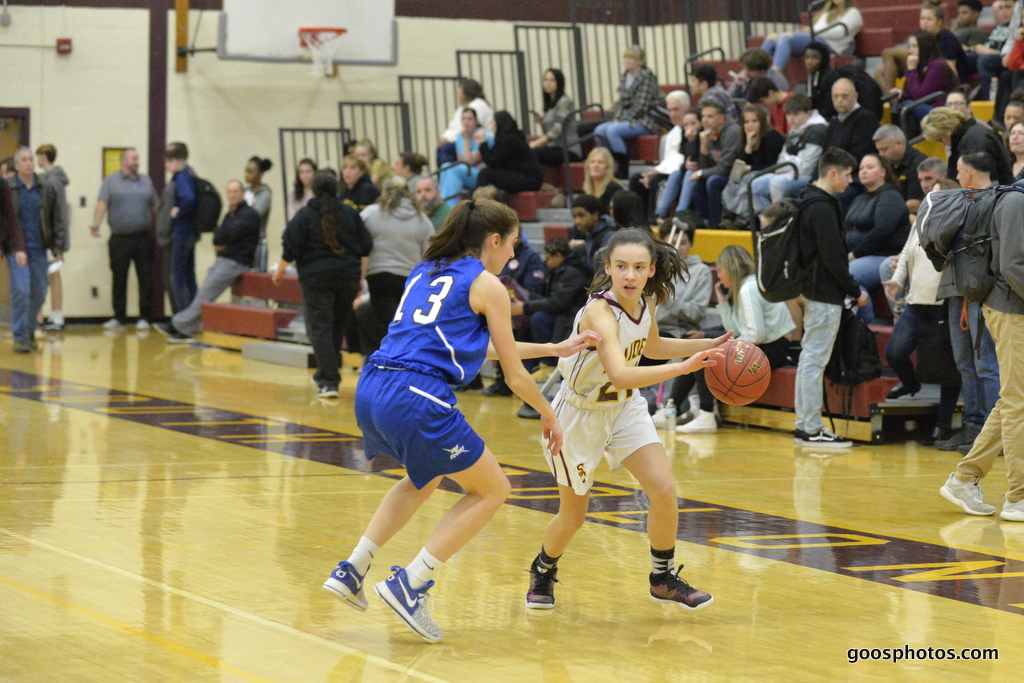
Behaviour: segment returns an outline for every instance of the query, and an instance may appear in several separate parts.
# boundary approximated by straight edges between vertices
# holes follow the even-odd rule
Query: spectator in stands
[[[1001,137],[994,131],[982,125],[973,118],[969,118],[963,113],[947,107],[940,107],[931,111],[922,122],[922,133],[926,139],[941,142],[949,148],[948,167],[954,167],[960,156],[977,152],[985,152],[994,163],[994,179],[1001,184],[1008,184],[1012,182],[1013,177],[1011,160]]]
[[[804,91],[811,99],[815,110],[823,117],[827,119],[832,117],[835,113],[831,99],[831,87],[837,77],[830,64],[831,56],[829,48],[823,43],[813,40],[804,51],[804,64],[808,75],[808,79],[803,87]]]
[[[886,257],[900,253],[910,232],[909,213],[905,202],[895,186],[895,175],[889,163],[878,154],[870,153],[863,157],[860,164],[859,179],[865,191],[854,199],[844,219],[845,240],[848,251],[849,271],[863,291],[869,293],[880,287],[879,269]],[[866,323],[874,323],[873,303],[868,296],[867,302],[859,309],[859,314]]]
[[[804,186],[810,182],[817,169],[817,164],[825,145],[828,125],[825,119],[814,109],[811,98],[802,93],[795,93],[784,104],[789,131],[782,150],[777,159],[777,163],[789,162],[797,165],[796,178],[791,167],[784,167],[774,174],[764,175],[754,180],[751,185],[755,211],[762,212],[771,202],[779,200],[786,196],[789,186],[794,183]]]
[[[262,232],[260,215],[245,201],[245,191],[240,181],[232,180],[226,185],[227,211],[223,220],[214,233],[213,242],[217,255],[214,263],[207,272],[202,284],[190,305],[174,315],[168,323],[157,323],[156,328],[168,337],[170,343],[192,343],[194,335],[202,328],[202,304],[214,301],[235,282],[240,275],[253,267]]]
[[[364,161],[368,170],[366,171],[369,176],[371,181],[379,190],[383,187],[383,182],[393,175],[393,170],[383,159],[379,158],[376,148],[372,141],[366,139],[362,139],[355,145],[353,155]]]
[[[607,142],[617,166],[615,177],[622,179],[629,178],[629,159],[626,141],[647,134],[660,133],[661,128],[654,116],[655,110],[662,104],[664,97],[658,86],[657,76],[645,66],[645,53],[638,45],[632,45],[623,52],[623,72],[618,90],[619,98],[611,111],[611,120],[599,124],[594,132],[598,138]]]
[[[260,218],[262,234],[265,238],[267,224],[272,204],[272,193],[271,188],[262,182],[262,176],[274,165],[270,159],[254,156],[249,159],[245,168],[245,180],[247,184],[245,191],[245,201],[248,206],[257,212]]]
[[[56,148],[51,144],[45,144],[36,149],[36,158],[39,168],[43,171],[42,180],[51,184],[58,194],[58,203],[63,212],[63,223],[70,227],[70,206],[67,200],[66,187],[70,181],[63,168],[54,164],[57,154]],[[64,331],[64,318],[62,309],[63,293],[61,272],[63,263],[70,245],[69,236],[67,233],[61,259],[55,259],[49,268],[49,282],[51,301],[51,315],[42,322],[42,327],[47,331],[60,332]]]
[[[405,281],[414,266],[420,262],[430,239],[435,233],[432,223],[417,207],[403,178],[392,177],[386,182],[379,201],[363,210],[360,215],[373,241],[373,248],[369,255],[366,276],[374,324],[369,326],[359,326],[360,352],[366,357],[377,350],[390,322],[393,318],[404,290]]]
[[[738,99],[748,100],[747,89],[750,83],[759,77],[767,77],[771,78],[780,91],[789,92],[789,84],[786,78],[780,71],[771,68],[772,64],[772,57],[762,48],[749,48],[742,53],[739,60],[744,67],[728,86],[727,91],[730,97]]]
[[[952,31],[963,47],[970,49],[977,45],[982,44],[987,40],[989,34],[978,26],[978,19],[983,9],[982,1],[978,0],[958,0],[957,20],[952,24]]]
[[[1024,179],[1024,122],[1017,122],[1010,129],[1007,138],[1007,148],[1013,158],[1012,170],[1015,183],[1019,182]]]
[[[575,116],[569,117],[576,108],[574,101],[565,93],[565,78],[562,70],[551,68],[545,72],[542,87],[542,94],[544,115],[534,114],[536,124],[542,127],[542,134],[531,141],[530,145],[542,165],[555,167],[563,165],[567,155],[571,163],[583,160]],[[563,132],[565,137],[563,146]]]
[[[858,94],[853,82],[846,78],[839,78],[832,87],[832,101],[837,115],[829,120],[827,145],[849,151],[859,161],[864,155],[874,150],[872,138],[879,125],[878,121],[872,113],[860,106]]]
[[[786,119],[784,106],[786,102],[793,93],[779,90],[770,78],[761,77],[752,81],[748,89],[748,102],[762,107],[768,112],[768,119],[772,127],[783,135],[788,134],[788,125]]]
[[[766,355],[772,367],[785,366],[790,343],[784,336],[796,328],[785,303],[771,303],[765,300],[758,288],[755,262],[747,250],[731,244],[723,249],[716,262],[718,282],[714,289],[718,312],[725,330],[733,330],[735,338],[756,344]],[[707,387],[704,371],[693,372],[700,398],[699,410],[692,421],[676,427],[678,433],[708,433],[717,431],[714,400]],[[775,211],[766,210],[768,215],[762,225],[768,225]]]
[[[693,203],[695,208],[705,219],[714,224],[720,223],[722,214],[721,193],[728,181],[733,163],[740,151],[741,128],[737,123],[727,118],[725,110],[717,101],[710,100],[703,103],[701,107],[702,130],[699,134],[700,146],[699,168],[691,174],[690,182],[695,183],[693,190]]]
[[[484,131],[478,128],[473,135],[485,165],[480,171],[478,178],[478,186],[487,186],[492,185],[504,192],[511,194],[529,191],[538,192],[543,182],[543,171],[518,124],[509,112],[502,110],[494,115],[495,128],[493,138]]]
[[[30,273],[24,237],[18,217],[19,212],[14,203],[10,182],[16,178],[12,174],[9,179],[0,177],[0,249],[6,258],[11,296],[12,320],[12,331],[19,331],[15,324],[21,322],[21,317],[14,317],[15,297],[24,297],[24,289],[21,284]],[[22,334],[14,338],[15,352],[26,353],[37,347],[33,336],[27,336],[27,330]],[[13,160],[4,160],[4,164],[11,162],[9,168],[14,169]],[[25,306],[22,302],[18,306]]]
[[[951,108],[964,114],[970,119],[975,118],[972,107],[968,101],[967,95],[958,89],[951,92],[946,96],[946,101],[944,106]],[[988,127],[992,127],[986,123],[976,119],[979,124]]]
[[[949,320],[960,322],[949,326],[954,358],[961,376],[964,411],[961,430],[948,439],[935,442],[934,446],[940,450],[967,453],[977,437],[996,403],[1000,393],[1000,366],[994,340],[981,313],[981,304],[967,302],[957,291],[951,276],[951,269],[947,268],[941,275],[938,297],[947,299]],[[982,152],[961,155],[957,162],[958,179],[962,187],[973,189],[989,187],[994,183],[992,159]],[[994,258],[999,262],[997,245]],[[1019,213],[1015,219],[1019,227]],[[997,214],[1001,210],[997,204]]]
[[[464,130],[463,116],[466,108],[472,109],[479,126],[486,130],[490,130],[494,114],[493,110],[485,98],[482,86],[477,81],[465,78],[460,80],[457,90],[458,105],[447,128],[437,142],[437,150],[436,154],[438,167],[456,161],[458,152],[456,142]]]
[[[301,287],[308,333],[317,361],[317,372],[312,376],[322,398],[337,398],[340,381],[339,367],[343,336],[348,319],[352,314],[354,298],[360,290],[360,280],[366,277],[368,256],[375,245],[359,214],[338,198],[338,181],[328,172],[318,172],[313,181],[315,197],[289,221],[282,238],[284,249],[281,260],[273,276],[274,283],[279,284],[289,263],[295,262]],[[403,183],[401,179],[391,182]]]
[[[682,138],[679,149],[682,162],[679,168],[668,175],[654,209],[654,216],[659,219],[667,218],[675,206],[675,213],[689,209],[695,184],[691,179],[693,172],[699,168],[700,146],[699,134],[702,129],[700,109],[691,109],[683,115]]]
[[[188,149],[184,142],[171,142],[165,150],[165,170],[172,175],[174,191],[169,212],[171,233],[169,242],[171,247],[168,251],[171,255],[170,270],[173,309],[175,313],[188,307],[195,295],[198,288],[195,273],[194,248],[199,235],[195,225],[197,192],[197,187],[194,174],[188,163]]]
[[[917,174],[918,180],[921,186],[923,195],[926,195],[931,192],[939,181],[947,178],[947,165],[942,161],[934,157],[928,157],[919,163],[917,169]]]
[[[427,166],[428,162],[424,156],[415,152],[404,152],[396,157],[392,164],[392,170],[395,175],[405,178],[408,187],[415,188],[418,182],[423,176],[423,169]]]
[[[589,270],[592,276],[596,265],[596,259],[597,253],[605,244],[617,228],[615,222],[605,212],[599,199],[591,194],[576,194],[573,199],[571,209],[576,230],[583,238],[570,240],[570,247],[582,250],[584,264]]]
[[[709,64],[701,64],[693,69],[688,79],[688,83],[691,103],[699,108],[704,100],[713,100],[719,102],[726,111],[729,118],[738,119],[739,114],[736,106],[726,90],[718,84],[719,78],[714,67]]]
[[[540,293],[524,302],[512,301],[512,316],[525,315],[530,317],[530,340],[535,343],[557,342],[570,337],[574,316],[586,301],[591,274],[582,258],[572,251],[567,241],[561,238],[552,238],[544,244],[544,279]],[[525,366],[533,372],[539,363],[554,368],[556,358],[543,358],[529,361]]]
[[[339,198],[359,212],[378,200],[381,192],[373,182],[369,174],[369,167],[363,158],[356,156],[347,156],[342,159],[342,183],[339,184],[340,190]]]
[[[843,55],[853,55],[855,46],[855,37],[863,26],[863,17],[855,5],[855,0],[826,0],[825,4],[813,15],[812,24],[815,39],[826,43],[832,54]],[[773,68],[783,72],[791,57],[798,57],[802,55],[811,41],[810,27],[800,26],[796,33],[768,34],[761,47],[773,57]]]
[[[1003,60],[1003,47],[1012,42],[1013,32],[1010,27],[1010,22],[1013,14],[1014,0],[994,0],[991,6],[993,18],[996,24],[985,41],[973,45],[967,52],[967,56],[976,66],[979,77],[979,88],[975,100],[989,100],[993,94],[990,88],[992,80],[999,77],[1007,70]]]
[[[1018,193],[1010,192],[996,205],[993,216],[995,285],[984,301],[985,316],[995,342],[995,351],[1001,371],[1001,388],[998,401],[988,416],[972,447],[940,491],[944,498],[958,505],[968,513],[976,515],[992,515],[996,509],[984,503],[978,482],[990,472],[1000,453],[1004,455],[1008,484],[1000,514],[1003,521],[1024,522],[1024,433],[1024,403],[1021,392],[1024,379],[1021,374],[1020,349],[1024,342],[1024,272],[1024,247],[1020,216],[1024,213],[1024,202]],[[976,155],[968,155],[960,160],[971,164]]]
[[[890,91],[898,97],[893,106],[894,116],[899,115],[904,108],[913,102],[933,94],[944,93],[937,99],[914,106],[911,119],[907,121],[907,134],[915,138],[919,131],[919,123],[932,109],[945,103],[945,94],[952,92],[958,85],[958,78],[939,51],[938,43],[933,35],[926,31],[918,31],[908,38],[909,49],[904,89],[894,88]]]
[[[796,416],[794,437],[801,445],[814,448],[849,447],[851,442],[826,430],[822,420],[822,400],[824,368],[830,358],[838,330],[845,297],[854,297],[861,306],[868,298],[849,272],[849,264],[843,239],[840,205],[833,195],[841,194],[851,182],[852,172],[857,162],[850,153],[838,148],[825,149],[819,161],[818,178],[804,190],[800,201],[808,202],[799,217],[801,251],[805,263],[818,263],[804,284],[802,297],[806,300],[803,319],[802,349],[797,368],[794,405]]]
[[[673,126],[662,140],[662,158],[658,165],[644,173],[634,175],[630,178],[629,189],[642,197],[650,215],[656,214],[656,201],[661,193],[661,188],[671,175],[682,168],[685,159],[682,147],[684,138],[684,124],[691,97],[684,91],[676,90],[666,95],[666,104],[668,113]],[[678,183],[674,191],[678,195]],[[699,123],[699,112],[697,118]]]
[[[917,230],[912,230],[896,261],[898,265],[883,283],[888,300],[895,302],[901,292],[906,303],[896,323],[885,350],[887,362],[901,382],[889,392],[888,398],[895,399],[905,395],[913,395],[920,391],[921,381],[911,358],[912,353],[917,349],[919,354],[918,369],[925,378],[940,377],[940,399],[932,435],[922,443],[927,445],[952,437],[952,418],[961,389],[961,379],[958,372],[948,372],[956,366],[951,349],[939,340],[932,341],[925,349],[921,343],[935,339],[929,333],[937,333],[948,336],[948,308],[944,300],[937,297],[940,277],[921,246]]]
[[[624,188],[615,180],[613,172],[614,160],[610,151],[603,147],[596,147],[588,154],[585,164],[585,175],[583,189],[583,193],[598,198],[600,202],[602,214],[608,214],[611,198]]]
[[[637,228],[650,231],[650,226],[647,216],[645,202],[639,194],[625,190],[616,194],[611,201],[611,215],[618,229]]]
[[[908,147],[906,135],[897,125],[887,124],[878,128],[873,135],[873,139],[877,153],[891,165],[895,175],[895,187],[903,197],[910,213],[915,214],[925,194],[918,176],[918,167],[927,157],[924,153],[913,147]]]
[[[16,172],[13,158],[4,158],[0,163],[0,180],[5,182],[14,176]]]
[[[930,33],[936,37],[941,54],[955,71],[961,84],[968,84],[977,71],[968,59],[962,46],[954,34],[944,28],[945,14],[941,6],[926,1],[921,8],[919,16],[919,29]],[[882,64],[875,70],[875,79],[884,92],[890,92],[894,86],[896,78],[905,71],[908,48],[892,47],[882,51]]]
[[[316,162],[308,158],[304,158],[296,165],[296,175],[292,191],[288,196],[286,204],[287,220],[290,221],[300,209],[304,207],[313,197],[312,186],[313,178],[318,169]]]
[[[476,131],[483,131],[484,139],[493,143],[493,134],[481,125],[473,108],[466,108],[462,113],[462,128],[455,144],[458,163],[442,166],[439,176],[439,186],[442,198],[453,208],[461,199],[461,191],[466,190],[472,191],[476,189],[481,168],[484,164],[479,145],[475,138]]]
[[[769,124],[767,114],[764,108],[756,104],[746,104],[742,110],[742,124],[739,145],[740,150],[737,156],[728,182],[722,192],[723,217],[728,221],[736,221],[740,218],[750,216],[750,184],[753,174],[777,163],[785,144],[785,136]]]
[[[418,208],[430,218],[436,232],[440,230],[452,208],[449,204],[443,201],[437,185],[431,176],[420,178],[415,187],[415,200]]]
[[[1002,118],[1002,127],[1005,134],[1013,124],[1024,120],[1024,91],[1019,91],[1012,94],[1009,99],[1004,108]]]
[[[120,170],[104,178],[97,200],[93,222],[90,228],[93,237],[99,238],[101,221],[109,210],[108,221],[111,231],[108,247],[109,261],[112,274],[112,302],[115,316],[102,325],[107,329],[116,329],[127,322],[127,283],[130,266],[134,263],[138,283],[139,301],[139,317],[135,327],[140,330],[148,329],[152,320],[152,271],[154,255],[154,244],[152,232],[154,216],[159,200],[149,175],[139,173],[139,154],[134,148],[128,148],[120,154]]]

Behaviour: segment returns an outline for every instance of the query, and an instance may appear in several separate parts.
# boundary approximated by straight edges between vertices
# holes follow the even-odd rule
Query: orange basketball
[[[747,405],[758,399],[765,391],[770,381],[771,367],[766,355],[755,345],[747,341],[731,340],[724,344],[725,358],[713,366],[705,368],[705,380],[711,392],[718,400],[730,405]]]

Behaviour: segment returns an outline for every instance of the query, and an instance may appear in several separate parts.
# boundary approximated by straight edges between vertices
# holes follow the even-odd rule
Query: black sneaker
[[[520,409],[516,413],[517,417],[528,419],[541,419],[541,414],[528,404],[524,403]]]
[[[49,332],[64,332],[66,326],[62,323],[58,323],[48,320],[43,324],[43,330]]]
[[[490,386],[483,390],[483,393],[488,396],[494,396],[505,397],[513,395],[513,391],[507,385],[503,377],[498,377]]]
[[[822,429],[813,434],[806,433],[801,441],[801,445],[806,446],[829,448],[844,448],[852,446],[852,441],[838,436],[826,429]]]
[[[339,390],[337,385],[330,385],[325,383],[319,385],[319,390],[318,394],[320,398],[331,399],[337,399],[339,396]]]
[[[713,597],[709,594],[694,588],[678,576],[678,569],[675,573],[669,572],[660,576],[650,573],[650,595],[652,599],[661,602],[676,603],[687,609],[696,610],[709,606],[713,601]],[[679,571],[684,567],[680,564]]]
[[[972,441],[961,443],[956,449],[957,452],[963,455],[967,455],[973,447],[974,441]]]
[[[465,385],[454,387],[453,390],[459,392],[483,389],[483,384],[481,376],[478,374],[475,378]]]
[[[914,396],[921,390],[921,386],[913,387],[908,387],[901,383],[891,389],[886,398],[892,400],[898,399],[904,396]]]
[[[934,441],[933,446],[937,449],[943,451],[957,451],[958,447],[966,443],[973,443],[979,431],[968,426],[957,432],[947,439]]]
[[[531,575],[530,587],[526,599],[526,607],[532,609],[553,609],[555,602],[553,594],[553,584],[558,582],[556,577],[557,567],[545,571],[534,565],[529,571]]]
[[[169,321],[165,323],[155,323],[153,326],[162,334],[169,337],[175,334],[177,331]]]
[[[794,429],[794,441],[797,443],[801,443],[809,436],[807,432],[799,429]]]

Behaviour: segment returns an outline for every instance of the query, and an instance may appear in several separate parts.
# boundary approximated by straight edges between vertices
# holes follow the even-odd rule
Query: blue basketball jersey
[[[440,377],[450,384],[462,384],[474,379],[485,359],[489,338],[484,316],[472,311],[469,300],[470,285],[485,268],[478,258],[466,257],[439,268],[435,262],[423,262],[416,266],[407,279],[404,294],[379,350],[370,356],[369,361],[379,366],[402,368]]]

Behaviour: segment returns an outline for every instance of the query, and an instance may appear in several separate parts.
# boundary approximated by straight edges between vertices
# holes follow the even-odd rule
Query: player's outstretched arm
[[[549,403],[523,365],[518,353],[511,326],[511,306],[507,291],[495,275],[485,271],[475,279],[470,291],[470,304],[474,311],[485,316],[490,334],[490,344],[495,350],[509,388],[541,415],[542,431],[551,453],[557,453],[562,447],[562,430]]]
[[[677,358],[685,358],[706,350],[712,349],[719,346],[732,338],[734,333],[730,330],[720,337],[713,339],[676,339],[657,336],[656,322],[652,322],[652,327],[648,342],[644,350],[644,356],[656,360],[669,360]]]
[[[516,342],[517,353],[521,359],[548,357],[557,357],[561,358],[571,356],[591,346],[595,345],[599,338],[597,334],[589,330],[584,331],[559,343],[542,343]],[[498,355],[492,340],[488,346],[487,359],[492,360],[498,360]]]

